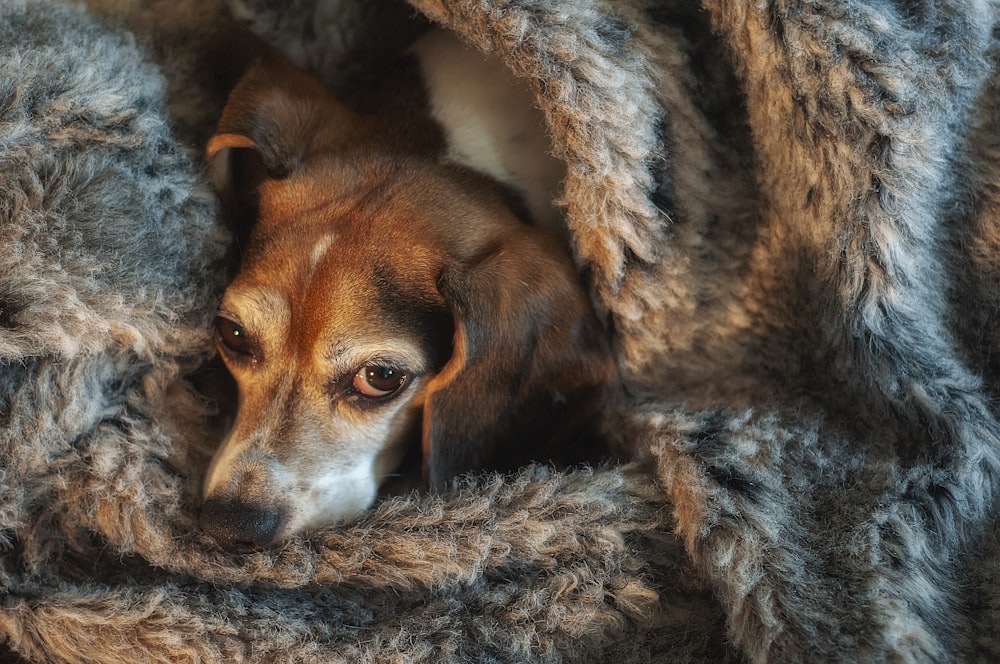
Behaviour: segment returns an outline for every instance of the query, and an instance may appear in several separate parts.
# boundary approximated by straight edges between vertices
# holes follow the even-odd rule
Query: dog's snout
[[[279,509],[246,503],[235,499],[224,498],[220,499],[212,498],[204,502],[200,516],[200,525],[203,531],[212,536],[225,549],[237,552],[245,552],[264,548],[276,541],[286,520],[286,515]]]

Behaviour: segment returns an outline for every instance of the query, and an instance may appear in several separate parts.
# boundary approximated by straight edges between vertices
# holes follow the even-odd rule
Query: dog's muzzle
[[[245,503],[234,499],[207,499],[203,504],[199,521],[201,529],[215,539],[224,549],[235,552],[247,552],[268,547],[278,539],[287,519],[286,514],[282,510]]]

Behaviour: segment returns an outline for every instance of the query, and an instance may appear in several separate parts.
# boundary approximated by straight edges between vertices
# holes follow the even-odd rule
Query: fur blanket
[[[623,387],[605,423],[628,464],[562,473],[535,466],[512,476],[464,477],[449,493],[386,498],[359,522],[291,541],[278,550],[245,555],[224,554],[196,529],[197,491],[221,423],[212,401],[200,391],[227,246],[199,158],[222,99],[204,85],[194,53],[206,18],[223,9],[209,1],[94,0],[86,7],[47,0],[0,0],[0,642],[27,659],[47,662],[616,661],[1000,661],[1000,530],[994,503],[1000,483],[1000,430],[995,399],[1000,382],[1000,106],[996,2],[989,0],[765,0],[410,0],[232,1],[227,8],[342,92],[392,60],[424,15],[499,56],[533,85],[550,127],[554,153],[569,165],[562,198],[576,258],[618,352]]]

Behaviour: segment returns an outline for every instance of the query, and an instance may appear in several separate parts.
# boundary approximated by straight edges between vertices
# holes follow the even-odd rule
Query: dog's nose
[[[235,499],[225,498],[220,499],[210,498],[203,503],[199,523],[203,531],[210,535],[225,549],[236,552],[246,552],[267,547],[276,540],[285,521],[284,512],[279,509],[250,504]]]

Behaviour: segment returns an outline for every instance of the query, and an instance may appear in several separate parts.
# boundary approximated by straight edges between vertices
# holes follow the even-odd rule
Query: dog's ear
[[[207,143],[206,155],[212,182],[239,239],[244,239],[257,215],[259,186],[267,179],[281,179],[296,171],[313,151],[332,142],[334,132],[349,133],[358,122],[357,116],[333,99],[316,79],[301,69],[288,58],[262,44],[260,50],[229,95],[215,133]]]
[[[424,406],[423,439],[424,474],[431,488],[442,489],[454,476],[476,469],[512,470],[530,460],[578,461],[593,451],[595,417],[602,405],[613,368],[604,332],[594,315],[571,261],[559,245],[534,229],[524,228],[467,265],[449,268],[439,280],[439,289],[452,308],[456,323],[453,356],[430,384]]]

